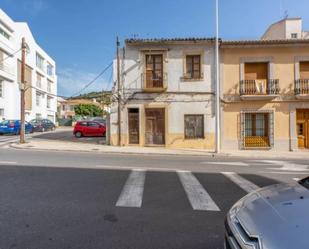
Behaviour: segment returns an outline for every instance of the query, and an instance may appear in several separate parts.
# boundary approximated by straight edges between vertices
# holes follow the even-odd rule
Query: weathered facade
[[[269,149],[285,151],[309,148],[309,40],[301,39],[288,39],[282,40],[238,41],[226,41],[221,43],[221,68],[222,106],[222,147],[229,150],[248,149]]]
[[[120,91],[121,97],[121,145],[128,145],[178,147],[183,148],[196,148],[213,150],[215,141],[214,88],[214,39],[170,39],[150,40],[134,39],[126,41],[120,61],[121,87]],[[115,101],[111,109],[111,145],[118,145],[117,101]],[[114,80],[116,81],[117,69],[115,61],[114,66]],[[114,96],[119,92],[115,83]]]

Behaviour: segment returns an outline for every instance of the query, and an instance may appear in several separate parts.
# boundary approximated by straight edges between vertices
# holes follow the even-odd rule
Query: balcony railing
[[[155,90],[153,91],[160,90],[165,90],[167,86],[167,73],[159,74],[161,75],[150,73],[143,73],[141,76],[142,82],[142,86],[144,90]]]
[[[309,94],[309,79],[297,79],[299,80],[295,80],[294,90],[296,95],[305,95]]]
[[[280,91],[279,84],[279,80],[277,79],[270,79],[265,81],[259,80],[241,80],[240,83],[240,95],[278,95]]]
[[[14,74],[14,72],[13,67],[10,66],[4,63],[0,63],[0,70],[1,70],[5,72],[10,74]]]

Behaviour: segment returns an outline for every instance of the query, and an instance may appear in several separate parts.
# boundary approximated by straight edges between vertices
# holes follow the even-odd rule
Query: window
[[[41,98],[41,94],[38,92],[36,92],[36,106],[40,106]]]
[[[47,97],[47,108],[51,108],[51,98],[49,97]]]
[[[69,108],[70,111],[74,111],[74,105],[70,105]]]
[[[196,79],[197,79],[201,78],[201,56],[199,55],[187,55],[186,58],[186,71],[185,78]]]
[[[296,33],[291,33],[291,38],[293,39],[297,39],[298,38],[298,34]]]
[[[53,67],[49,62],[47,65],[47,73],[49,76],[53,76],[53,70],[54,72]]]
[[[87,122],[80,122],[79,125],[82,126],[87,126]]]
[[[163,86],[163,55],[161,54],[148,54],[150,55],[146,55],[146,88],[162,88]]]
[[[10,39],[10,35],[5,31],[1,28],[0,29],[0,34],[6,38],[6,39]]]
[[[42,87],[42,76],[38,73],[37,72],[37,77],[36,86],[40,88]]]
[[[43,119],[42,118],[42,114],[37,113],[36,115],[36,119],[39,120]]]
[[[51,83],[48,79],[47,84],[47,91],[50,92],[51,92]]]
[[[44,70],[44,58],[37,53],[36,56],[36,66],[42,70]]]
[[[185,138],[188,139],[193,139],[204,138],[204,116],[202,115],[186,115],[184,116],[185,130]]]
[[[98,123],[94,122],[88,122],[88,126],[94,127],[98,127],[100,125]]]
[[[3,97],[3,81],[0,81],[0,97]]]
[[[0,108],[0,117],[3,117],[4,115],[4,109]]]
[[[244,132],[245,140],[245,146],[248,147],[269,147],[270,145],[269,132],[269,113],[245,113],[245,134]]]

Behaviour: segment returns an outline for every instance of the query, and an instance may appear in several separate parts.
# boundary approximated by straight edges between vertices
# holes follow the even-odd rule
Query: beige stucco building
[[[227,150],[250,149],[269,149],[285,151],[309,148],[309,40],[303,39],[286,39],[280,40],[234,41],[224,41],[221,45],[221,76],[222,98],[222,147]]]
[[[214,101],[214,39],[138,39],[126,40],[124,48],[121,54],[120,67],[121,79],[120,83],[121,105],[121,145],[178,147],[183,148],[196,148],[210,150],[214,150],[215,128]],[[118,132],[117,101],[114,101],[111,110],[111,145],[118,145]],[[117,69],[115,61],[114,70],[114,80],[117,80]],[[115,83],[114,96],[119,92]]]

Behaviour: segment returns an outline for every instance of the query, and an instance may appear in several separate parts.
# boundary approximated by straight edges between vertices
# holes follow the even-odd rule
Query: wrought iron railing
[[[165,89],[167,86],[167,73],[158,74],[148,73],[143,73],[142,76],[141,76],[143,89]]]
[[[303,94],[309,94],[309,79],[297,79],[299,80],[295,80],[294,89],[296,95]]]
[[[240,95],[274,95],[279,94],[280,90],[279,85],[279,80],[277,79],[270,79],[265,81],[253,80],[242,80],[240,81],[240,85],[239,92],[240,90]]]

